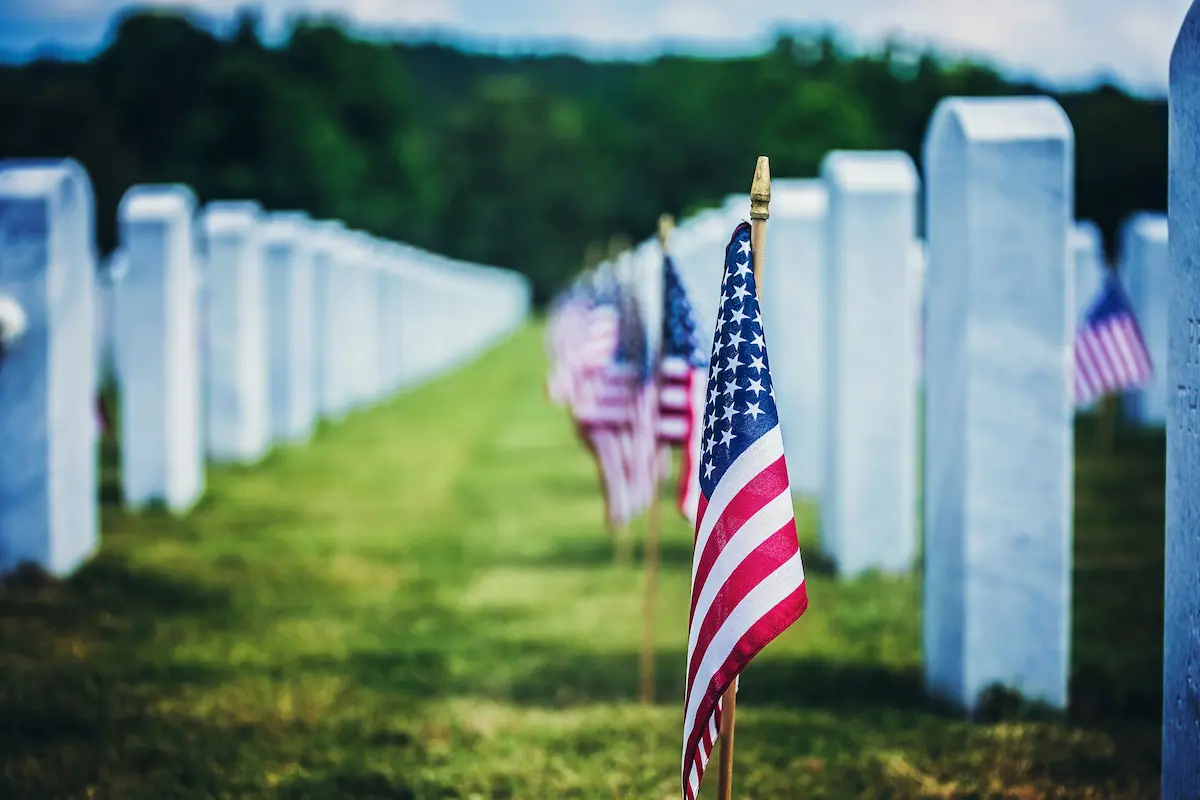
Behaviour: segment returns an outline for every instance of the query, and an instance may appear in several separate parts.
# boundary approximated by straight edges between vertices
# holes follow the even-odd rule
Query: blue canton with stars
[[[750,224],[743,222],[736,228],[726,251],[721,308],[716,327],[710,363],[700,469],[700,489],[709,498],[729,466],[753,443],[778,425],[778,417],[769,370],[765,340],[752,266]]]
[[[682,282],[670,256],[665,256],[663,266],[663,282],[664,306],[662,358],[679,357],[696,366],[703,366],[702,357],[696,333],[696,322]]]
[[[628,368],[636,386],[640,386],[650,379],[653,372],[652,356],[647,341],[647,333],[636,297],[626,288],[622,287],[618,303],[620,311],[620,327],[615,362]]]

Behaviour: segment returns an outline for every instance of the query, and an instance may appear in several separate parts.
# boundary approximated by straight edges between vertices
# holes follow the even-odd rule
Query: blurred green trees
[[[833,148],[901,148],[919,160],[923,133],[933,106],[945,95],[1033,94],[1040,87],[1010,83],[990,69],[895,45],[865,55],[851,54],[823,33],[781,35],[771,50],[752,58],[720,59],[668,56],[642,63],[595,63],[568,56],[501,57],[465,53],[443,45],[359,42],[324,20],[300,21],[279,47],[264,47],[252,16],[243,16],[232,34],[222,39],[178,15],[137,12],[122,20],[109,47],[87,63],[43,61],[0,69],[0,156],[76,156],[96,183],[101,245],[107,252],[114,244],[115,204],[134,182],[184,181],[204,200],[254,198],[270,209],[298,209],[453,256],[514,268],[531,276],[540,302],[578,268],[587,245],[615,234],[648,237],[661,211],[679,214],[747,188],[757,154],[769,154],[776,177],[814,176],[823,154]],[[1077,134],[1077,217],[1095,219],[1109,237],[1130,210],[1165,208],[1167,105],[1102,86],[1089,92],[1058,94]]]

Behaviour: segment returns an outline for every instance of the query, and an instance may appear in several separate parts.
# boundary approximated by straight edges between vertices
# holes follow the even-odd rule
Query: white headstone
[[[379,339],[377,328],[377,307],[375,287],[376,268],[372,236],[360,231],[351,231],[349,235],[348,260],[344,275],[345,280],[349,283],[353,304],[351,309],[350,326],[352,346],[349,356],[351,368],[351,407],[358,408],[372,404],[378,396],[377,352]]]
[[[222,201],[207,204],[202,217],[206,246],[207,405],[207,450],[212,461],[248,464],[258,462],[270,447],[268,360],[268,345],[261,231],[261,208],[254,202]]]
[[[1162,778],[1162,799],[1171,800],[1200,797],[1200,560],[1200,537],[1196,523],[1200,516],[1200,16],[1200,7],[1192,5],[1175,45],[1170,64],[1168,206],[1170,210],[1169,265],[1166,276],[1170,324],[1167,361],[1154,366],[1166,372],[1171,399],[1166,428],[1166,522],[1165,529]]]
[[[317,408],[322,418],[337,421],[344,417],[348,409],[347,369],[346,357],[348,336],[346,306],[347,287],[343,277],[343,268],[347,231],[341,223],[334,221],[321,221],[312,225],[312,264],[315,305],[314,312],[314,348],[316,355],[314,368]]]
[[[995,683],[1061,709],[1067,702],[1071,587],[1073,271],[1068,268],[1069,239],[1073,223],[1073,132],[1063,110],[1050,98],[949,99],[938,104],[925,141],[929,265],[927,283],[924,623],[925,673],[930,690],[965,708],[975,708],[981,692]]]
[[[190,510],[202,495],[205,487],[199,313],[199,293],[194,234],[195,198],[190,188],[180,185],[133,186],[122,199],[118,212],[123,269],[113,284],[113,341],[120,379],[121,469],[124,499],[127,506],[139,509],[157,501],[178,514]]]
[[[927,251],[924,240],[918,238],[912,241],[909,248],[909,298],[914,330],[914,375],[919,391],[923,391],[925,311],[925,292],[924,287],[927,262]]]
[[[1167,218],[1163,214],[1139,213],[1127,220],[1121,231],[1120,269],[1123,283],[1127,290],[1151,359],[1153,378],[1145,389],[1127,393],[1124,398],[1125,416],[1147,427],[1164,427],[1166,419],[1167,399],[1167,376],[1165,366],[1167,359],[1168,259]]]
[[[827,195],[823,182],[817,180],[773,179],[768,238],[763,281],[762,312],[770,332],[772,375],[793,493],[819,495],[824,455],[820,446],[825,430],[824,332],[823,293],[824,247]]]
[[[314,319],[316,302],[313,289],[313,240],[307,215],[299,212],[275,212],[267,218],[262,230],[268,328],[269,388],[271,433],[275,440],[301,444],[311,439],[316,419],[316,396]]]
[[[0,357],[0,574],[28,561],[58,576],[68,575],[96,549],[98,537],[97,462],[94,408],[95,367],[94,320],[96,257],[94,242],[94,201],[89,176],[76,161],[0,161],[0,341],[4,350]]]
[[[889,572],[907,571],[914,565],[917,544],[915,335],[910,304],[910,251],[915,233],[918,180],[911,158],[898,151],[835,151],[825,158],[821,171],[828,194],[824,272],[826,419],[820,521],[822,544],[843,576],[851,576],[873,569]]]

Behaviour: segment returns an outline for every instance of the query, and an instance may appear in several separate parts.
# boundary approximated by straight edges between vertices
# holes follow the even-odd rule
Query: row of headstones
[[[301,444],[309,440],[319,419],[336,420],[466,362],[522,324],[530,310],[530,283],[516,272],[459,262],[294,212],[267,213],[254,202],[210,202],[198,214],[194,194],[182,184],[131,187],[118,208],[119,247],[98,286],[92,190],[87,173],[74,162],[0,161],[0,299],[24,317],[23,333],[0,353],[0,575],[27,561],[60,575],[70,572],[95,549],[98,535],[97,440],[93,405],[103,362],[108,362],[118,390],[122,489],[126,505],[136,509],[158,502],[174,513],[186,513],[205,492],[205,462],[254,464],[276,444]],[[11,339],[12,320],[0,319],[0,337]]]
[[[1077,323],[1099,288],[1106,267],[1095,227],[1074,221],[1074,134],[1063,110],[1050,98],[955,98],[942,101],[929,124],[924,153],[925,241],[916,239],[922,181],[910,157],[900,152],[837,151],[825,157],[819,179],[774,181],[762,299],[793,491],[819,499],[821,544],[842,574],[911,571],[920,555],[917,516],[922,513],[917,472],[924,463],[924,653],[928,688],[965,708],[975,707],[984,689],[996,683],[1058,708],[1066,707],[1068,687],[1073,481],[1073,340]],[[719,298],[721,252],[735,220],[745,216],[749,198],[737,194],[722,207],[685,221],[672,238],[672,249],[704,333],[712,329]],[[1166,361],[1163,219],[1139,214],[1125,228],[1122,270],[1157,365]],[[1166,380],[1160,367],[1156,384],[1134,401],[1137,418],[1152,424],[1164,403]]]

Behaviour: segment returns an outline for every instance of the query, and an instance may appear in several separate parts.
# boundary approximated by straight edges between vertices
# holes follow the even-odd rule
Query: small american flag
[[[649,505],[655,485],[656,465],[655,425],[656,421],[656,398],[653,390],[652,367],[645,329],[636,299],[627,287],[617,285],[613,302],[605,303],[615,315],[616,348],[607,364],[590,371],[580,385],[575,410],[581,433],[596,457],[603,485],[609,524],[615,526],[627,522]]]
[[[684,800],[694,800],[720,729],[721,696],[757,653],[805,612],[808,602],[783,447],[751,260],[750,224],[739,224],[726,250],[722,302],[709,369],[699,481],[701,490],[694,548],[682,759],[682,787]]]
[[[1075,361],[1074,393],[1076,406],[1086,406],[1106,394],[1140,387],[1149,382],[1153,373],[1151,359],[1129,300],[1116,274],[1110,274],[1097,298],[1089,308],[1077,332],[1074,345]]]
[[[678,507],[691,524],[695,525],[699,493],[698,467],[702,429],[699,421],[704,412],[705,385],[693,312],[680,277],[669,254],[663,257],[663,297],[664,309],[659,384],[658,441],[665,446],[680,446],[683,454],[677,497]]]

